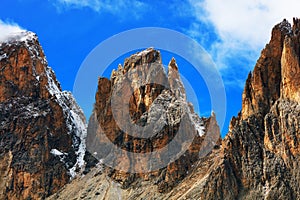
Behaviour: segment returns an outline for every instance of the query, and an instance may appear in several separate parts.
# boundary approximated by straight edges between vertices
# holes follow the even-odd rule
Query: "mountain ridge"
[[[0,199],[43,199],[57,191],[74,177],[85,164],[83,158],[85,154],[85,140],[86,122],[82,111],[76,103],[71,93],[62,91],[53,71],[48,65],[46,58],[36,35],[31,32],[22,32],[14,34],[1,43],[0,48],[0,121],[0,179],[2,180],[0,186]]]
[[[195,162],[195,166],[184,179],[180,180],[171,190],[157,192],[154,185],[148,180],[138,182],[137,186],[124,188],[104,172],[94,169],[85,177],[74,180],[74,185],[65,188],[59,193],[55,195],[50,199],[60,199],[72,197],[86,199],[165,199],[300,199],[299,187],[300,173],[298,167],[300,163],[299,150],[300,131],[299,108],[299,70],[299,47],[300,41],[299,30],[300,22],[295,17],[293,26],[285,19],[273,28],[271,40],[262,51],[253,71],[248,76],[242,97],[242,108],[237,117],[233,117],[230,124],[229,131],[219,148],[214,149],[207,155]]]
[[[294,17],[292,26],[286,19],[273,27],[271,40],[262,51],[253,71],[248,75],[242,97],[242,108],[239,114],[231,120],[228,133],[222,141],[214,113],[210,118],[201,118],[194,113],[192,105],[187,102],[183,85],[180,79],[178,67],[174,58],[170,61],[167,74],[162,66],[159,51],[150,48],[129,57],[112,73],[110,78],[98,78],[98,90],[95,96],[95,107],[87,129],[83,113],[70,93],[62,91],[53,71],[48,65],[42,49],[36,36],[30,32],[23,32],[10,38],[0,45],[0,176],[0,198],[7,199],[131,199],[300,199],[300,89],[300,20]],[[184,143],[185,137],[178,137],[181,128],[194,139],[188,144]],[[147,155],[148,152],[152,157],[134,157],[135,154]],[[163,160],[174,153],[176,159]],[[165,162],[164,166],[153,169],[156,164]],[[152,154],[160,149],[163,154]],[[174,142],[176,148],[172,149],[170,143]],[[171,149],[164,151],[165,146]],[[181,149],[186,149],[182,154]]]
[[[212,117],[208,119],[200,118],[193,111],[192,105],[188,105],[183,85],[180,79],[178,70],[174,57],[170,62],[167,73],[163,68],[159,51],[150,48],[141,52],[134,54],[125,60],[123,68],[120,64],[118,70],[113,72],[110,80],[103,78],[99,78],[98,87],[94,112],[90,121],[89,127],[98,127],[92,130],[88,130],[88,143],[94,144],[87,149],[91,152],[96,151],[96,157],[108,166],[113,168],[112,172],[108,172],[109,176],[126,188],[136,180],[145,179],[151,179],[148,177],[161,177],[155,183],[161,192],[169,190],[180,180],[186,176],[186,169],[191,169],[193,164],[199,155],[196,155],[201,151],[205,151],[200,147],[206,142],[207,147],[212,149],[214,145],[209,141],[205,140],[205,134],[210,122],[215,123],[216,118]],[[219,128],[211,129],[211,133],[212,142],[216,143],[220,138]],[[120,152],[117,148],[124,150],[131,153]],[[107,147],[102,150],[98,150],[99,146]],[[129,166],[124,166],[123,163],[129,163]],[[92,143],[98,139],[100,143]],[[129,105],[129,112],[126,118],[127,111]],[[110,141],[115,145],[109,145]],[[171,152],[177,152],[173,156]],[[170,161],[176,157],[176,161]],[[186,147],[181,144],[187,143]],[[102,133],[104,137],[98,136]],[[109,140],[105,140],[106,135]],[[170,146],[176,144],[176,147]]]

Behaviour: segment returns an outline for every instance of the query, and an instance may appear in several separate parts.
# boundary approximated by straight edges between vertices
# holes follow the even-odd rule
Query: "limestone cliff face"
[[[299,91],[300,70],[299,65],[299,27],[300,23],[298,19],[294,19],[294,23],[293,27],[285,20],[273,28],[271,41],[265,48],[255,67],[253,72],[248,77],[243,95],[243,105],[242,110],[238,117],[232,119],[229,133],[223,141],[222,146],[223,155],[222,163],[217,169],[212,171],[213,174],[207,182],[207,188],[203,192],[203,197],[211,199],[215,198],[222,199],[299,199],[300,195],[299,191],[300,185],[300,171],[298,167],[300,163],[299,150],[300,131],[299,122],[299,110],[300,106]],[[213,182],[218,184],[211,185]]]
[[[86,127],[84,117],[81,110],[77,105],[72,95],[68,92],[62,92],[59,84],[55,77],[54,73],[48,65],[42,49],[39,43],[36,35],[30,32],[21,32],[0,43],[0,181],[0,199],[42,199],[56,192],[69,181],[84,164],[83,158],[85,151],[85,145],[84,140],[86,133]]]
[[[185,160],[181,159],[167,166],[164,173],[159,172],[151,175],[161,177],[165,182],[178,183],[170,190],[163,190],[165,193],[159,193],[151,181],[144,181],[136,182],[136,187],[129,187],[125,188],[108,178],[107,173],[99,173],[97,168],[82,179],[76,179],[73,184],[54,197],[53,199],[61,199],[73,197],[77,198],[118,199],[203,199],[285,199],[300,199],[300,103],[299,94],[300,70],[299,66],[300,58],[300,20],[294,19],[293,27],[285,20],[273,28],[271,40],[262,52],[253,71],[248,77],[242,98],[242,109],[238,116],[232,118],[228,135],[223,140],[220,148],[215,148],[205,157]],[[111,116],[106,103],[109,99],[111,89],[115,86],[110,79],[99,79],[98,97],[95,108],[98,116]],[[169,80],[170,88],[176,86],[177,90],[171,95],[184,99],[180,85]],[[177,175],[184,171],[189,171],[182,181],[177,182]],[[114,171],[109,175],[115,180],[121,181],[115,177],[125,177]],[[170,64],[172,70],[176,71],[177,67],[172,60]],[[194,167],[184,169],[192,159]],[[154,100],[150,107],[143,106],[146,113],[156,101]],[[108,125],[103,128],[110,131],[114,126]],[[105,120],[111,121],[111,117],[105,118],[99,117],[100,121]],[[134,148],[135,140],[131,140],[130,147]],[[167,131],[163,138],[168,140],[169,136]],[[119,73],[129,68],[120,68]],[[115,141],[115,134],[110,138]],[[134,99],[143,99],[138,96]],[[151,144],[156,144],[154,139]],[[141,100],[136,102],[145,102]]]
[[[299,32],[300,26],[300,20],[298,19],[294,19],[294,23],[291,35],[285,39],[283,47],[282,58],[281,62],[282,68],[281,67],[282,81],[282,87],[281,89],[282,97],[285,98],[298,102],[300,101],[300,93],[299,89],[300,83],[300,64],[299,66],[300,58],[300,36]]]
[[[177,65],[174,58],[170,61],[167,74],[162,65],[159,51],[150,48],[134,55],[124,61],[124,66],[119,65],[118,71],[113,71],[110,80],[103,78],[99,78],[95,107],[93,114],[90,120],[88,135],[88,143],[92,143],[95,138],[99,138],[99,142],[98,146],[107,146],[101,150],[97,150],[97,144],[89,151],[96,152],[98,158],[105,164],[109,163],[108,157],[113,160],[114,165],[108,174],[114,180],[120,183],[125,188],[132,186],[138,181],[143,180],[150,180],[158,186],[157,190],[160,192],[165,192],[170,190],[187,175],[189,170],[193,169],[195,162],[199,159],[199,155],[202,145],[206,144],[212,149],[214,145],[212,142],[217,143],[220,139],[220,133],[214,117],[207,119],[198,117],[193,111],[192,106],[187,103],[184,87],[180,79]],[[207,130],[210,130],[212,136],[209,141],[204,140]],[[108,143],[111,143],[121,149],[126,150],[122,152],[113,151],[114,147]],[[95,133],[102,133],[107,137],[107,141]],[[171,154],[178,155],[176,159],[170,160]],[[214,126],[214,128],[210,128],[209,124]],[[127,117],[125,112],[129,112]]]
[[[268,112],[270,108],[274,103],[280,96],[281,72],[281,61],[282,53],[284,46],[284,42],[285,36],[290,34],[291,26],[287,21],[283,21],[283,22],[275,26],[272,31],[272,36],[270,41],[262,51],[253,72],[249,74],[245,87],[242,99],[243,99],[242,112],[242,118],[245,119],[254,114],[258,114],[264,116]]]

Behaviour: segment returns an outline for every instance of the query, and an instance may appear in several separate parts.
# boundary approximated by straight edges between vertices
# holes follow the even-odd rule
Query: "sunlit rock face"
[[[219,132],[213,114],[209,121],[195,117],[190,123],[196,125],[202,123],[203,131],[197,131],[199,136],[184,156],[160,170],[146,174],[137,174],[123,173],[117,170],[111,170],[100,167],[94,169],[83,178],[77,178],[63,190],[50,198],[53,199],[66,199],[70,198],[93,199],[270,199],[300,199],[300,138],[299,65],[300,43],[299,29],[300,23],[299,19],[294,19],[293,26],[286,20],[273,27],[271,40],[263,50],[253,71],[249,75],[246,82],[242,98],[242,108],[238,116],[232,118],[227,136],[211,151],[203,157],[199,156],[199,148],[205,146],[205,140],[200,140],[210,132]],[[137,90],[132,90],[132,85],[137,84],[138,80],[129,83],[124,89],[128,95],[129,102],[128,107],[130,111],[132,120],[137,123],[141,122],[146,123],[149,116],[153,116],[151,110],[159,109],[161,105],[169,105],[165,102],[174,102],[171,113],[166,114],[164,119],[174,118],[173,125],[168,121],[161,137],[164,141],[154,140],[144,141],[142,139],[130,137],[130,133],[120,131],[113,119],[112,109],[109,103],[114,88],[123,86],[117,83],[121,80],[127,80],[124,75],[129,71],[132,77],[144,73],[133,69],[141,63],[161,62],[157,51],[149,49],[143,53],[134,55],[125,61],[124,67],[120,66],[118,70],[112,73],[112,79],[100,78],[96,98],[95,109],[90,121],[89,128],[91,132],[105,133],[110,141],[128,151],[147,152],[166,143],[173,137],[173,131],[176,127],[178,116],[181,112],[186,98],[180,82],[175,81],[178,77],[178,67],[174,59],[170,63],[168,75],[164,76],[158,76],[158,80],[167,82],[166,87],[159,85],[149,85]],[[136,169],[135,160],[126,159],[126,154],[123,161],[130,168]],[[163,93],[167,88],[173,88],[173,92]],[[104,158],[110,151],[106,151],[102,157]],[[11,159],[9,153],[5,160]],[[189,110],[192,115],[193,111],[191,106]],[[166,104],[158,104],[157,100]],[[104,146],[106,141],[100,141]],[[143,149],[139,147],[142,141]],[[98,129],[100,123],[102,130]],[[146,159],[144,163],[150,163]],[[116,114],[122,115],[121,111]],[[166,111],[170,108],[166,106]]]
[[[166,192],[170,190],[189,174],[190,170],[194,169],[196,163],[200,157],[199,153],[203,145],[214,142],[214,144],[206,145],[212,148],[220,141],[219,127],[216,122],[215,116],[208,119],[199,117],[193,110],[193,106],[187,103],[186,98],[185,90],[180,78],[178,67],[174,58],[170,62],[167,70],[162,66],[160,52],[152,48],[146,50],[135,54],[126,59],[123,66],[119,65],[118,69],[112,72],[110,80],[106,78],[99,78],[94,111],[89,123],[88,138],[88,143],[92,143],[95,137],[99,139],[99,143],[89,150],[96,151],[98,157],[105,165],[108,161],[110,154],[119,154],[112,159],[115,165],[110,167],[107,173],[111,178],[121,184],[123,188],[129,188],[139,181],[146,180],[150,180],[153,184],[157,185],[156,191],[161,192]],[[204,141],[209,125],[216,127],[209,129],[215,137],[208,141]],[[110,143],[125,151],[121,152],[114,152]],[[106,139],[97,136],[97,133],[105,134]],[[170,160],[167,159],[172,153],[176,159]],[[103,146],[103,150],[97,151],[97,146]],[[192,138],[189,144],[186,138]],[[152,153],[151,156],[142,155]],[[127,111],[129,117],[125,116]],[[141,154],[141,156],[134,156],[137,154]]]
[[[70,93],[62,91],[53,71],[48,65],[43,51],[35,34],[30,32],[22,32],[13,35],[0,43],[0,181],[0,199],[42,199],[56,192],[67,183],[84,167],[84,163],[86,126],[83,114]]]
[[[232,118],[227,136],[223,139],[219,148],[214,149],[204,157],[198,157],[192,166],[195,167],[185,169],[188,174],[172,188],[168,190],[158,190],[164,193],[158,192],[156,187],[150,179],[145,178],[139,182],[135,181],[143,175],[135,175],[128,187],[124,188],[122,184],[118,184],[113,180],[125,180],[133,175],[127,174],[125,175],[113,170],[111,174],[99,173],[99,169],[93,169],[84,179],[77,179],[63,191],[55,195],[53,199],[65,199],[73,197],[105,199],[194,199],[266,199],[270,200],[277,199],[300,199],[300,159],[299,155],[300,145],[300,129],[299,72],[300,38],[299,34],[300,21],[295,18],[292,25],[285,20],[273,28],[271,40],[262,51],[261,55],[256,64],[254,70],[250,73],[246,82],[242,98],[242,108],[239,114]],[[94,115],[95,124],[103,123],[103,131],[117,128],[113,123],[108,123],[112,118],[106,116],[112,116],[108,104],[111,91],[115,84],[113,80],[100,79],[96,100]],[[177,182],[176,172],[182,172],[189,160],[180,160],[169,165],[163,171],[156,174],[152,173],[152,177],[160,177],[166,183]],[[145,99],[149,99],[143,108],[148,114],[155,102],[148,98],[140,98],[141,92],[136,92],[137,96],[131,100],[134,106],[130,107],[135,111],[139,101],[143,103]],[[180,84],[173,84],[168,77],[169,87],[178,87],[177,93],[171,93],[172,98],[185,99]],[[135,139],[116,140],[114,135],[110,138],[118,144],[123,144],[119,141],[132,141],[129,146],[134,149]],[[120,67],[118,71],[113,73],[113,78],[117,74],[122,77],[124,67]],[[170,64],[174,73],[179,68],[171,60]],[[176,79],[177,75],[172,75],[172,80]],[[168,138],[168,131],[163,138]],[[136,119],[144,115],[138,114]],[[207,134],[208,128],[203,131]],[[123,137],[126,133],[120,133]],[[124,69],[128,69],[125,64]],[[206,121],[202,120],[206,126]],[[134,168],[134,164],[129,166]],[[155,96],[159,98],[160,94]]]
[[[237,117],[232,119],[229,133],[223,141],[222,146],[224,154],[223,163],[218,170],[214,170],[214,176],[211,177],[203,196],[211,199],[215,198],[230,199],[300,199],[300,172],[299,168],[300,160],[299,156],[300,126],[300,117],[299,113],[300,109],[299,88],[300,75],[299,60],[299,49],[300,39],[299,31],[300,23],[298,19],[294,19],[293,27],[285,20],[273,28],[271,40],[262,52],[252,73],[248,75],[243,95],[243,104],[241,112]],[[214,182],[218,183],[214,187],[208,185]]]

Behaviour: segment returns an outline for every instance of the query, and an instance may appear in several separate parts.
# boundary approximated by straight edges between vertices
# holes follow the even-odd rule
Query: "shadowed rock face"
[[[163,192],[167,192],[186,176],[200,156],[199,154],[203,145],[213,148],[212,142],[216,143],[221,140],[218,126],[215,117],[211,117],[210,119],[200,118],[192,111],[192,106],[187,104],[185,91],[179,75],[177,64],[174,58],[170,61],[167,75],[161,63],[160,52],[151,48],[133,55],[125,60],[123,68],[120,64],[117,71],[113,71],[110,80],[105,78],[99,78],[94,112],[90,120],[88,134],[88,143],[93,143],[96,137],[98,142],[88,150],[97,152],[97,156],[105,165],[110,159],[114,161],[114,166],[107,165],[113,169],[107,170],[110,177],[114,180],[122,184],[123,188],[127,188],[134,185],[137,181],[144,180],[150,180],[158,186],[158,191]],[[211,140],[204,140],[208,129],[211,131]],[[114,147],[110,143],[125,151],[121,152],[113,152]],[[176,154],[178,159],[168,160],[168,155]],[[134,156],[137,154],[151,154],[151,156]],[[189,145],[186,138],[192,138]],[[216,128],[208,128],[210,123]],[[129,112],[128,117],[126,117],[126,112]],[[97,149],[101,145],[103,149]],[[99,133],[106,136],[99,136]]]
[[[51,68],[47,64],[43,51],[36,36],[30,32],[23,32],[0,44],[0,181],[0,199],[42,199],[56,192],[69,181],[84,164],[83,159],[85,148],[84,139],[86,132],[86,127],[84,118],[82,112],[69,92],[62,92],[60,87]]]
[[[220,148],[214,150],[205,157],[187,160],[181,159],[169,165],[161,172],[151,174],[155,177],[159,177],[167,183],[177,182],[177,186],[170,190],[163,189],[164,193],[158,193],[152,181],[140,181],[135,187],[124,189],[121,185],[117,184],[107,177],[107,173],[99,174],[97,168],[82,179],[76,179],[73,183],[53,199],[61,199],[75,197],[105,199],[109,198],[140,199],[245,199],[300,199],[300,114],[299,84],[300,78],[299,58],[300,54],[300,21],[295,18],[292,26],[285,20],[273,28],[271,40],[262,52],[253,71],[248,77],[242,98],[242,109],[238,116],[232,118],[228,134],[223,140]],[[103,123],[103,131],[115,129],[115,124],[109,123],[112,119],[105,113],[110,113],[108,104],[110,93],[115,84],[114,80],[99,79],[94,116],[98,116],[99,124]],[[115,180],[125,180],[132,175],[125,175],[113,170],[110,176]],[[135,140],[117,140],[114,134],[110,139],[121,145],[123,141],[132,141],[130,147],[134,149]],[[185,170],[190,172],[179,182],[178,175]],[[194,162],[195,168],[185,168],[190,160]],[[170,64],[176,72],[177,67],[173,60]],[[142,176],[138,173],[130,182]],[[178,94],[183,93],[178,84]],[[167,131],[163,138],[170,138]],[[122,73],[123,67],[115,73]],[[149,112],[150,108],[146,106],[144,110]],[[172,87],[172,81],[168,80],[169,86]],[[139,60],[135,54],[134,59]],[[128,66],[123,69],[130,70]],[[203,145],[200,140],[199,146]],[[176,92],[171,94],[176,96]],[[156,99],[160,97],[156,95]],[[135,110],[137,106],[133,106]]]

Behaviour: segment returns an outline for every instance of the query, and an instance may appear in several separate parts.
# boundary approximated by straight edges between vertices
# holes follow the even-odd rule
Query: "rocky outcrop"
[[[300,36],[299,32],[300,26],[300,20],[298,19],[294,19],[294,23],[292,31],[290,36],[285,39],[283,46],[281,65],[282,65],[281,72],[283,78],[282,79],[282,87],[281,89],[282,97],[285,98],[298,102],[300,101],[300,93],[299,89],[300,85],[300,64],[299,66],[300,59],[299,61],[300,55]]]
[[[300,185],[299,177],[300,171],[298,167],[300,162],[299,151],[299,143],[300,135],[299,122],[300,118],[299,113],[300,104],[299,97],[299,82],[300,78],[299,57],[299,40],[300,36],[298,31],[300,23],[298,19],[294,19],[294,23],[293,27],[285,20],[273,28],[271,41],[262,52],[262,54],[258,61],[252,74],[248,77],[243,95],[243,105],[242,110],[238,117],[231,120],[230,131],[222,143],[222,149],[224,157],[220,166],[211,172],[213,174],[207,182],[207,189],[203,191],[203,197],[210,199],[299,199],[300,195],[299,191]]]
[[[242,99],[243,99],[242,112],[242,118],[245,119],[254,114],[264,116],[268,112],[270,108],[274,103],[280,96],[281,72],[281,61],[282,53],[284,46],[284,42],[285,36],[290,34],[291,26],[287,21],[283,21],[283,22],[275,26],[272,31],[272,36],[270,41],[262,51],[260,58],[258,60],[253,72],[249,74],[245,87]]]
[[[125,188],[132,186],[139,180],[149,180],[158,185],[158,192],[167,192],[180,182],[188,173],[200,157],[199,153],[205,151],[204,145],[211,150],[220,139],[219,129],[214,116],[208,119],[198,117],[193,111],[192,106],[187,104],[185,91],[179,75],[177,64],[174,58],[170,61],[167,75],[162,65],[159,51],[150,48],[126,59],[123,66],[119,65],[118,71],[113,71],[110,80],[105,78],[99,78],[95,108],[89,124],[87,144],[89,151],[95,155],[102,163],[110,168],[107,173],[112,179],[118,182]],[[204,139],[207,135],[211,135],[209,140]]]
[[[161,193],[157,192],[154,183],[141,178],[135,182],[135,187],[129,187],[125,188],[115,182],[118,172],[114,171],[110,174],[111,180],[106,172],[99,174],[99,169],[95,169],[85,177],[74,181],[73,185],[69,185],[52,199],[61,199],[73,197],[87,199],[91,198],[102,199],[192,199],[300,199],[300,151],[300,105],[299,92],[300,70],[299,66],[300,48],[300,20],[294,19],[293,27],[285,20],[273,28],[271,40],[262,52],[253,71],[248,76],[242,98],[242,109],[238,116],[232,118],[228,135],[224,138],[220,147],[214,149],[203,157],[197,157],[191,162],[180,158],[177,162],[171,163],[163,170],[151,176],[161,177],[165,182],[178,183],[170,190],[165,190]],[[107,118],[99,117],[112,112],[106,107],[110,97],[110,92],[115,85],[111,80],[102,79],[97,92],[102,91],[96,103],[95,109],[100,108],[97,112],[100,120],[111,120],[111,116]],[[173,83],[177,76],[173,74],[168,80],[169,88],[178,89],[171,94],[180,99],[184,99],[180,84]],[[174,60],[169,63],[174,73],[178,68]],[[152,104],[144,107],[146,113],[150,113],[151,105],[155,105],[155,101],[151,100]],[[180,180],[176,174],[181,174],[184,170],[190,172]],[[102,126],[110,130],[115,126]],[[191,165],[195,167],[183,169],[182,167]],[[118,73],[122,74],[124,69],[120,67]],[[110,138],[116,143],[121,144],[116,141],[114,136]],[[129,146],[135,146],[135,138],[133,141]],[[163,137],[169,138],[168,131]],[[204,145],[200,140],[199,146]],[[135,175],[133,180],[140,176]],[[106,110],[104,114],[100,110]],[[136,54],[133,58],[138,58]],[[218,126],[208,126],[212,128]],[[144,99],[139,97],[135,99]],[[160,98],[159,94],[156,99]],[[143,116],[142,112],[139,116]],[[117,177],[125,177],[121,175]]]
[[[43,199],[51,194],[55,193],[80,171],[84,164],[86,126],[84,117],[82,112],[69,92],[62,92],[59,84],[55,77],[54,73],[48,65],[42,49],[39,43],[36,35],[30,32],[21,32],[0,43],[0,162],[0,199]]]

